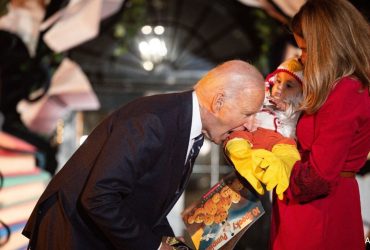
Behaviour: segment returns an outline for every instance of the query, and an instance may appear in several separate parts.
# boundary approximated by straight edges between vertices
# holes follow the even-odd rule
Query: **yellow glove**
[[[266,185],[266,189],[269,191],[276,187],[279,181],[279,173],[283,167],[280,165],[285,164],[271,152],[267,150],[263,149],[254,149],[253,152],[253,160],[255,163],[260,165],[258,166],[264,170],[264,174],[262,175],[261,182],[265,184]]]
[[[290,179],[291,172],[293,168],[295,163],[301,159],[298,151],[295,145],[287,144],[276,144],[272,149],[272,153],[280,159],[285,163],[285,170],[283,173],[282,177],[280,177],[281,181],[285,176],[286,180],[286,184],[282,181],[280,182],[282,183],[277,185],[276,192],[280,200],[284,199],[283,198],[283,192],[288,188]]]
[[[228,157],[232,162],[237,172],[246,179],[259,194],[264,194],[264,190],[258,178],[257,177],[262,178],[263,170],[256,165],[254,163],[252,159],[252,153],[251,144],[247,140],[240,138],[233,138],[227,142],[225,148],[225,152]]]
[[[259,149],[253,150],[253,157],[256,158],[254,161],[260,161],[259,166],[266,170],[261,180],[266,186],[266,190],[271,190],[276,187],[276,193],[281,201],[282,200],[284,191],[288,188],[290,179],[290,175],[293,167],[296,161],[301,159],[299,153],[294,145],[286,144],[278,144],[273,147],[271,152],[263,149]]]
[[[300,154],[297,149],[295,145],[287,144],[276,144],[272,149],[272,153],[273,153],[282,160],[289,166],[292,168],[293,168],[294,164],[301,159]]]

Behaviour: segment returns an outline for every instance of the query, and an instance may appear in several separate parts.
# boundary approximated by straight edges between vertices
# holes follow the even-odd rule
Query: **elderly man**
[[[23,232],[30,240],[30,248],[39,250],[46,249],[118,249],[139,250],[165,249],[169,247],[165,242],[166,236],[173,236],[173,232],[167,221],[166,216],[185,188],[195,159],[203,141],[203,135],[218,145],[222,143],[232,130],[241,130],[252,121],[251,117],[261,108],[264,96],[264,78],[252,65],[233,59],[209,71],[196,85],[192,91],[139,98],[126,105],[114,112],[99,125],[95,129],[62,169],[52,180],[38,202]]]

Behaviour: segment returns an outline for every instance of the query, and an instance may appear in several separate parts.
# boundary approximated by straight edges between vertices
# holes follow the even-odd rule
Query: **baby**
[[[237,172],[247,180],[259,194],[263,194],[264,190],[260,182],[266,184],[266,189],[271,190],[276,187],[276,192],[279,198],[283,199],[283,193],[289,185],[290,172],[295,162],[300,159],[294,140],[295,134],[296,124],[300,114],[299,105],[302,99],[303,67],[301,63],[295,59],[288,59],[281,64],[274,72],[267,76],[266,81],[266,90],[264,103],[261,111],[256,114],[254,125],[248,128],[249,131],[236,131],[230,134],[229,139],[224,143],[226,157],[231,160]]]
[[[253,128],[249,128],[251,133],[258,127],[260,127],[273,130],[282,134],[284,137],[295,138],[295,132],[296,124],[300,114],[298,108],[303,96],[302,94],[303,72],[303,66],[299,61],[293,58],[285,61],[272,73],[268,75],[265,82],[266,86],[265,98],[262,110],[256,114],[256,120]]]

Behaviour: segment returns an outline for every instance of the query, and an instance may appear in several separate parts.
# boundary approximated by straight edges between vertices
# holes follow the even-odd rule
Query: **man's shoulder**
[[[119,110],[130,108],[141,108],[145,107],[149,108],[152,107],[152,108],[164,106],[167,107],[171,107],[170,104],[174,105],[179,104],[191,104],[192,97],[191,93],[193,92],[191,91],[187,91],[185,92],[181,92],[165,93],[143,96],[135,99],[124,105],[119,108]]]
[[[182,122],[191,122],[192,112],[192,91],[186,91],[188,92],[173,93],[147,96],[136,99],[114,111],[111,116],[113,121],[117,119],[122,119],[126,120],[140,117],[155,116],[162,122],[164,126],[171,125],[175,122],[177,123]]]

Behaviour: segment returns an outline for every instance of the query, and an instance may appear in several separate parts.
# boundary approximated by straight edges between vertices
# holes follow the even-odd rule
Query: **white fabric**
[[[284,111],[277,110],[274,106],[270,104],[268,98],[270,92],[266,91],[265,98],[262,110],[256,114],[256,126],[264,128],[273,130],[278,132],[284,136],[294,139],[296,132],[296,126],[300,113],[300,112],[295,111],[291,105],[289,105],[288,110]]]

